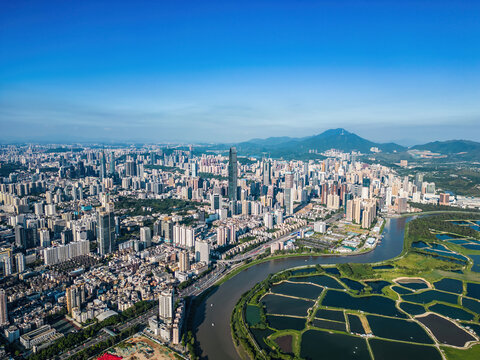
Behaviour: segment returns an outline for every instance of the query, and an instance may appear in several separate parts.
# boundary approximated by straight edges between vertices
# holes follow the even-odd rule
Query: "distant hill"
[[[302,138],[280,137],[273,137],[265,139],[254,139],[237,144],[237,150],[241,153],[254,155],[253,154],[269,153],[272,156],[282,156],[290,154],[304,154],[311,150],[322,152],[333,148],[344,151],[359,151],[363,153],[368,153],[372,147],[376,147],[385,152],[402,151],[406,151],[405,147],[392,143],[381,144],[370,141],[363,138],[342,128],[331,129],[317,135]]]
[[[437,141],[428,143],[421,145],[416,145],[412,147],[412,149],[423,150],[429,150],[432,152],[444,154],[457,154],[465,152],[476,152],[474,153],[480,152],[480,143],[472,141],[464,140],[450,140],[448,141]]]

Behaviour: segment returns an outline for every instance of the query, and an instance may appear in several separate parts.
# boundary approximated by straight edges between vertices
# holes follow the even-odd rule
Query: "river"
[[[410,221],[412,217],[387,218],[382,241],[373,251],[364,254],[354,255],[293,257],[273,260],[258,264],[246,269],[224,283],[213,292],[195,309],[195,333],[202,352],[202,359],[216,360],[235,359],[241,358],[237,355],[231,336],[230,325],[230,318],[234,307],[242,294],[249,290],[257,283],[263,280],[270,274],[286,269],[304,265],[325,264],[332,264],[349,262],[364,263],[371,263],[383,261],[396,257],[401,253],[403,246],[405,224]]]

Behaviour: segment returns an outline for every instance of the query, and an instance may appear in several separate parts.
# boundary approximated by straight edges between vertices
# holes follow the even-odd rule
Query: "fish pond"
[[[299,316],[307,316],[307,310],[313,305],[313,301],[292,298],[271,294],[267,294],[261,300],[264,305],[266,309],[266,313],[271,314],[277,314]]]
[[[324,288],[317,286],[308,284],[294,283],[284,281],[278,284],[272,286],[271,290],[273,293],[280,294],[297,297],[311,299],[316,299],[320,295]]]
[[[290,278],[289,281],[296,282],[305,282],[315,284],[326,287],[327,288],[340,289],[344,289],[344,286],[338,282],[339,281],[334,278],[329,276],[323,275],[315,275],[317,276],[296,277]]]
[[[341,322],[345,322],[345,319],[343,311],[332,310],[322,309],[318,309],[315,315],[316,318],[319,318],[329,320],[337,321]]]
[[[384,317],[372,315],[367,315],[367,320],[374,335],[382,338],[426,344],[433,344],[433,341],[422,327],[418,323],[411,321]]]
[[[366,334],[366,332],[359,317],[357,315],[349,314],[347,316],[350,328],[350,332],[356,334]]]
[[[380,281],[366,281],[365,283],[369,286],[370,286],[372,290],[371,292],[375,294],[382,294],[382,290],[386,287],[390,285],[390,283],[386,281],[378,280]]]
[[[267,315],[267,322],[271,328],[279,330],[283,330],[290,329],[299,331],[304,329],[306,322],[306,318],[299,318],[295,317],[283,316]]]
[[[413,278],[409,279],[400,279],[396,280],[396,283],[404,287],[406,287],[413,290],[419,290],[428,288],[428,284],[424,281],[420,279]]]
[[[453,294],[440,291],[436,290],[428,290],[418,293],[401,295],[402,299],[406,301],[423,304],[427,304],[433,301],[440,301],[448,303],[457,304],[458,302],[458,296]]]
[[[434,314],[429,314],[425,316],[417,317],[416,319],[426,326],[433,334],[440,343],[461,347],[465,346],[467,342],[476,340],[473,336],[450,321],[438,315]]]
[[[387,341],[379,339],[371,339],[369,342],[371,348],[375,359],[401,360],[410,359],[418,359],[439,360],[443,359],[438,350],[432,346],[427,346],[391,341]]]
[[[314,360],[322,358],[328,359],[363,360],[371,359],[366,342],[363,338],[340,334],[334,334],[317,330],[308,330],[302,334],[301,343],[301,351],[300,356],[305,359],[310,360]]]
[[[399,305],[402,310],[411,315],[413,315],[413,316],[422,314],[426,312],[424,306],[417,304],[406,302],[401,302]]]
[[[438,281],[433,284],[436,289],[454,293],[461,294],[463,293],[463,282],[459,280],[449,278],[445,278],[439,281]]]
[[[404,317],[406,316],[395,307],[395,301],[389,298],[377,295],[373,295],[360,297],[356,297],[349,294],[350,293],[334,290],[328,290],[322,301],[322,305],[328,307],[342,308],[361,311],[395,317]]]
[[[474,319],[474,315],[460,308],[446,305],[438,303],[429,307],[429,310],[438,314],[443,315],[452,319],[465,320],[469,321]]]

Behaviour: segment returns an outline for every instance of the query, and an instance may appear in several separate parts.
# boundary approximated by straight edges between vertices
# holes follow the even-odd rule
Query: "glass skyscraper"
[[[237,174],[238,170],[237,161],[237,151],[235,147],[231,147],[229,153],[228,176],[228,196],[231,201],[237,201]]]
[[[116,249],[115,232],[115,223],[114,219],[113,212],[109,211],[98,211],[97,229],[97,233],[98,251],[99,255],[105,255],[112,252],[118,250]]]

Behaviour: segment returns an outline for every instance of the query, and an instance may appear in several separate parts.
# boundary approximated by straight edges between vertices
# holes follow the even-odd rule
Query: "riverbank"
[[[228,279],[224,278],[221,284],[208,291],[207,295],[203,297],[201,301],[195,303],[191,330],[195,335],[200,356],[215,359],[240,359],[230,335],[230,319],[233,309],[241,295],[250,290],[258,283],[267,278],[269,274],[291,268],[308,265],[332,265],[340,263],[377,263],[397,257],[403,251],[404,226],[411,219],[405,218],[397,218],[395,219],[387,219],[385,227],[383,240],[374,250],[367,253],[351,255],[317,256],[294,254],[290,257],[281,256],[274,259],[261,259],[262,261],[241,265],[241,268],[237,268],[230,273]]]
[[[415,236],[408,230],[410,224],[406,224],[402,251],[397,257],[376,264],[389,264],[384,269],[378,266],[372,277],[372,266],[368,266],[357,274],[351,272],[357,267],[336,266],[340,270],[336,276],[326,268],[303,267],[308,274],[300,275],[301,266],[293,273],[288,270],[273,274],[274,283],[269,278],[261,283],[263,288],[259,290],[254,289],[242,295],[240,302],[236,304],[237,318],[232,318],[232,330],[241,328],[238,306],[265,308],[267,321],[254,323],[254,330],[232,333],[235,342],[244,344],[249,341],[248,334],[252,333],[255,338],[253,345],[259,344],[262,350],[253,354],[253,358],[290,358],[290,352],[296,356],[313,358],[320,355],[307,343],[317,336],[317,342],[325,336],[320,330],[330,332],[334,338],[352,342],[356,335],[351,333],[350,314],[360,318],[362,324],[378,324],[373,330],[375,336],[390,338],[393,343],[386,343],[389,353],[395,348],[404,355],[413,349],[430,354],[429,358],[445,359],[445,353],[448,359],[471,359],[480,357],[478,314],[478,309],[472,309],[469,304],[480,304],[480,295],[473,295],[468,288],[475,286],[480,287],[480,274],[470,269],[471,263],[461,264],[412,251],[411,245],[420,228],[412,222]],[[416,303],[422,316],[412,316],[407,312],[409,318],[417,327],[417,334],[422,340],[412,341],[407,338],[394,338],[402,334],[389,335],[387,330],[379,330],[380,324],[391,323],[391,327],[414,326],[407,322],[393,318],[391,313],[376,313],[381,310],[380,297],[394,301],[396,309],[402,314]],[[347,326],[342,330],[341,323],[313,318],[312,313],[317,311],[320,301],[323,309],[347,307],[342,311],[348,313]],[[323,287],[322,294],[305,318],[305,313],[290,313],[299,306],[308,303],[312,285]],[[382,291],[375,290],[377,308],[360,308],[352,312],[375,289],[369,284],[382,284]],[[315,279],[335,277],[350,295],[331,289]],[[367,338],[368,357],[378,357],[386,348],[380,349],[377,341]],[[468,256],[476,252],[466,249],[458,250],[459,245],[451,245],[455,250]],[[412,352],[411,359],[422,358],[417,352]],[[432,339],[437,352],[431,350],[430,343]],[[444,243],[448,242],[434,238],[429,241]],[[303,275],[306,282],[295,282]],[[281,278],[288,273],[288,283]],[[457,289],[451,287],[456,284],[463,284]],[[438,220],[432,220],[430,224],[437,224]],[[327,313],[335,310],[320,310]],[[298,325],[302,318],[304,325]],[[302,348],[295,347],[301,342]],[[444,327],[451,329],[445,333]],[[404,341],[397,344],[394,340]],[[423,280],[426,286],[420,286]],[[363,325],[365,330],[371,327]],[[330,354],[339,354],[331,350]],[[358,297],[360,290],[363,296]],[[248,343],[251,349],[255,347]]]

